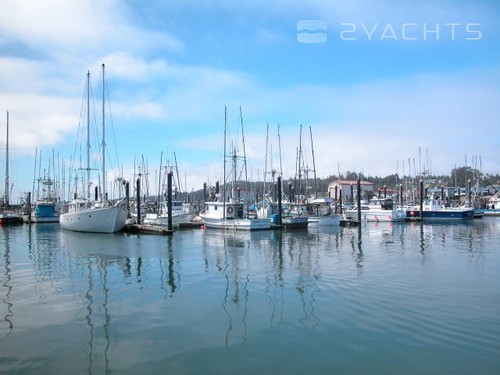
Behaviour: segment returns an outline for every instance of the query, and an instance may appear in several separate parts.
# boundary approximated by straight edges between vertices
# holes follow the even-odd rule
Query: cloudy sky
[[[313,140],[316,172],[319,177],[354,171],[376,176],[415,173],[414,167],[448,175],[454,166],[472,165],[487,173],[500,173],[500,4],[496,1],[375,1],[353,0],[288,2],[284,1],[62,0],[0,0],[0,146],[5,150],[6,112],[10,118],[10,176],[15,195],[33,189],[35,156],[42,151],[41,169],[49,169],[51,155],[68,169],[75,158],[76,139],[81,123],[82,101],[87,71],[91,72],[92,90],[97,104],[100,100],[101,64],[105,63],[110,109],[106,124],[115,134],[106,137],[108,146],[117,144],[116,163],[110,165],[110,179],[115,178],[112,167],[122,170],[125,178],[133,180],[134,167],[145,161],[151,180],[155,178],[163,152],[163,164],[177,162],[184,190],[200,189],[203,183],[222,179],[224,113],[227,106],[227,127],[238,133],[241,105],[249,178],[262,180],[265,170],[279,169],[279,147],[285,178],[294,175],[302,125],[302,144],[306,166],[312,170],[311,131]],[[0,192],[4,193],[5,152],[0,155]],[[230,141],[241,145],[241,139]]]

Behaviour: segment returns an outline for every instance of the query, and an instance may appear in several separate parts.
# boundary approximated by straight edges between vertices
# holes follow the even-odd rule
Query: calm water
[[[177,231],[173,236],[97,235],[66,232],[51,224],[0,228],[0,315],[0,372],[54,374],[459,374],[500,374],[500,218],[485,218],[466,224],[367,224],[362,227],[361,238],[356,227],[326,231],[229,233],[207,230]]]

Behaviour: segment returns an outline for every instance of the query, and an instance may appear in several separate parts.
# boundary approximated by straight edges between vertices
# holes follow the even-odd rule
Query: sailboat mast
[[[223,149],[224,147],[223,154],[223,200],[222,198],[223,206],[223,218],[225,221],[226,215],[225,199],[226,195],[226,147],[227,127],[227,108],[225,105],[224,124],[224,142]]]
[[[263,189],[262,193],[263,201],[264,203],[264,198],[266,194],[266,189],[267,169],[267,163],[268,153],[269,133],[269,124],[268,122],[266,129],[266,137],[265,156],[264,175],[263,181],[264,181],[263,185]]]
[[[105,65],[103,62],[102,67],[102,175],[103,173],[102,179],[103,183],[101,195],[101,201],[103,201],[106,193],[106,165],[105,160],[106,152],[105,129]]]
[[[86,164],[87,185],[87,199],[91,200],[90,199],[91,195],[90,188],[90,73],[88,70],[87,77],[87,136],[86,151],[86,155],[87,161],[86,159],[87,166]]]
[[[312,130],[311,126],[309,127],[310,131],[311,146],[312,154],[313,168],[314,176],[314,186],[315,198],[317,198],[317,181],[316,172],[315,161],[314,148],[313,141]]]
[[[9,113],[7,110],[7,119],[6,140],[6,166],[5,171],[6,169],[5,182],[5,204],[8,208],[9,204],[10,193],[9,184],[10,186],[9,177]]]
[[[301,167],[302,147],[302,125],[300,125],[300,134],[299,141],[298,160],[298,188],[297,190],[300,195],[301,191]]]

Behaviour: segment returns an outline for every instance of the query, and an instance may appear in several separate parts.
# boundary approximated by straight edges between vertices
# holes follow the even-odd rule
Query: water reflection
[[[88,336],[86,340],[86,345],[82,345],[83,350],[87,352],[88,366],[87,370],[89,374],[111,373],[109,364],[110,336],[109,329],[111,321],[111,317],[108,305],[109,295],[106,260],[98,257],[90,257],[86,259],[87,267],[87,289],[85,294],[86,306],[85,320],[88,327]]]
[[[9,333],[13,329],[14,325],[12,320],[14,316],[13,305],[10,300],[10,297],[13,290],[13,286],[11,284],[12,277],[11,274],[11,264],[10,245],[10,241],[9,228],[6,229],[0,226],[0,230],[2,231],[3,239],[4,257],[4,270],[3,274],[5,278],[4,282],[2,283],[2,287],[4,291],[2,301],[6,309],[4,317],[7,327]]]
[[[464,224],[407,223],[400,225],[370,224],[359,227],[295,232],[250,232],[188,231],[165,237],[154,236],[96,235],[60,232],[57,227],[32,226],[24,228],[25,238],[20,242],[16,231],[0,232],[1,257],[2,333],[6,332],[0,363],[9,360],[4,348],[16,350],[25,345],[28,331],[31,347],[22,352],[29,360],[17,359],[19,372],[27,370],[26,362],[45,356],[59,366],[65,358],[76,362],[69,371],[93,373],[132,372],[131,368],[152,372],[162,367],[185,370],[188,362],[203,362],[209,356],[219,363],[227,358],[227,352],[235,353],[233,363],[247,353],[266,364],[269,356],[259,357],[260,353],[280,347],[282,358],[294,350],[316,360],[334,351],[346,354],[353,348],[373,351],[369,355],[394,354],[400,348],[378,351],[369,347],[374,341],[397,342],[406,352],[426,344],[433,348],[466,345],[470,340],[484,352],[492,353],[497,332],[496,302],[483,296],[497,296],[493,285],[497,285],[499,229],[496,221],[487,220]],[[72,348],[62,348],[60,342],[65,338],[72,340]],[[313,368],[314,372],[332,361],[326,360]],[[480,327],[486,327],[491,333],[480,335]],[[189,373],[203,373],[202,365]]]

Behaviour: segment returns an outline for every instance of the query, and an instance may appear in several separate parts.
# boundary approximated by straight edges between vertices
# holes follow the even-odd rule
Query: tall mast
[[[226,139],[227,133],[226,135],[227,129],[227,108],[225,105],[225,112],[224,117],[225,115],[224,122],[224,144],[223,149],[224,147],[223,154],[223,200],[222,198],[223,206],[223,219],[227,218],[226,217],[226,209],[225,205],[226,191]]]
[[[102,179],[103,183],[101,195],[101,201],[103,201],[106,193],[106,177],[105,158],[106,152],[105,129],[105,65],[103,62],[102,67],[102,96],[103,94],[102,101],[102,133],[103,131],[102,138],[102,172],[103,176]]]
[[[310,137],[311,141],[312,157],[313,164],[314,180],[314,184],[315,198],[317,198],[317,181],[316,172],[315,161],[314,148],[313,141],[312,130],[311,126],[309,127],[310,131]]]
[[[301,165],[302,147],[301,143],[302,141],[302,125],[300,125],[300,133],[299,142],[298,161],[298,188],[297,190],[299,195],[301,192]]]
[[[9,178],[9,113],[7,110],[7,119],[6,140],[6,165],[5,186],[5,204],[8,208],[9,204],[10,191],[9,186],[10,185]]]
[[[86,153],[87,161],[86,159],[87,166],[86,164],[87,184],[87,199],[91,200],[90,199],[91,195],[90,188],[90,73],[88,70],[87,77],[87,134]]]

